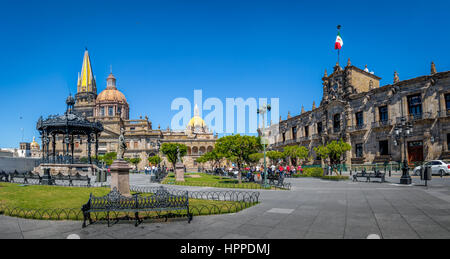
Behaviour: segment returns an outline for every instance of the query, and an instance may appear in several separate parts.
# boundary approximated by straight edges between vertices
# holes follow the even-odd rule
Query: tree
[[[321,145],[317,147],[314,147],[314,150],[316,154],[317,158],[323,161],[324,159],[328,158],[328,151],[326,147],[326,146]]]
[[[202,163],[210,162],[212,163],[214,168],[216,168],[220,166],[220,162],[223,160],[224,156],[224,155],[219,152],[215,149],[211,150],[213,151],[208,152],[203,155],[198,159],[197,158],[197,162]]]
[[[157,166],[162,162],[162,158],[158,155],[154,155],[156,156],[152,156],[148,158],[148,162],[152,164],[152,165],[156,165]]]
[[[141,158],[125,158],[126,161],[134,165],[135,166],[135,170],[137,170],[137,167],[140,162],[141,162]]]
[[[330,160],[330,163],[333,165],[341,164],[343,160],[343,156],[347,151],[351,150],[351,145],[345,142],[341,139],[340,138],[339,142],[335,141],[333,141],[327,145],[328,152],[328,156]]]
[[[175,167],[177,160],[177,148],[179,148],[180,152],[180,158],[184,157],[187,153],[187,146],[183,144],[177,143],[163,143],[160,150],[167,158],[170,163],[172,163],[174,169],[177,167]]]
[[[328,158],[331,166],[334,166],[338,164],[341,164],[343,160],[343,156],[347,151],[351,150],[351,145],[345,142],[341,139],[339,141],[335,141],[335,140],[329,143],[325,146],[320,146],[313,148],[316,153],[318,158],[323,159],[321,160]]]
[[[261,142],[260,137],[250,136],[242,136],[239,134],[235,135],[227,136],[221,138],[217,140],[215,149],[225,157],[231,161],[235,162],[238,168],[238,179],[240,184],[242,182],[241,177],[241,169],[244,164],[247,163],[249,164],[251,160],[250,155],[258,152],[262,150],[262,146]]]
[[[309,156],[309,152],[308,148],[307,148],[304,146],[300,146],[298,150],[298,160],[299,158],[301,162],[307,161],[309,158],[310,160]]]
[[[306,147],[302,146],[287,146],[289,147],[285,147],[284,152],[283,152],[285,156],[289,158],[291,163],[295,166],[297,166],[297,163],[298,159],[305,160],[307,159],[309,154],[309,150]]]
[[[269,151],[265,153],[270,160],[272,165],[274,165],[278,164],[278,161],[285,158],[284,154],[282,152],[276,151]]]
[[[251,165],[256,166],[260,161],[260,160],[264,158],[264,154],[262,153],[254,153],[249,156],[250,162]]]
[[[107,165],[110,166],[113,162],[113,161],[117,159],[117,153],[115,152],[110,152],[103,155],[98,156],[98,160],[103,162]]]

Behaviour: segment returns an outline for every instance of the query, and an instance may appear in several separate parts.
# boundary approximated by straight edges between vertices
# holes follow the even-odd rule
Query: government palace
[[[187,155],[182,159],[187,170],[197,170],[198,166],[195,160],[203,154],[213,150],[218,136],[213,134],[199,115],[197,107],[195,108],[194,116],[189,122],[185,131],[174,131],[169,128],[162,130],[158,125],[158,129],[153,129],[152,124],[147,116],[136,119],[130,119],[130,106],[124,94],[118,90],[115,76],[111,72],[106,80],[106,88],[98,94],[96,83],[88,51],[85,50],[81,72],[78,76],[74,110],[76,114],[92,122],[100,122],[104,127],[98,139],[98,145],[96,149],[99,156],[111,152],[118,152],[118,138],[123,128],[127,147],[125,158],[142,158],[137,169],[142,169],[148,165],[148,157],[159,154],[159,148],[164,143],[181,143],[187,145]],[[78,136],[73,141],[75,158],[88,157],[88,141]],[[21,148],[30,149],[31,157],[42,157],[42,152],[34,138],[32,143],[21,143]],[[56,137],[55,155],[63,155],[65,151],[62,137]],[[162,156],[164,165],[171,166],[166,157]]]
[[[409,163],[435,159],[450,159],[450,71],[444,72],[437,72],[435,64],[431,64],[430,74],[407,80],[400,80],[398,73],[394,73],[393,84],[380,86],[380,78],[366,68],[362,70],[352,65],[350,59],[344,69],[337,63],[331,74],[325,73],[322,79],[323,91],[323,96],[318,108],[313,102],[312,111],[305,111],[302,105],[301,114],[293,117],[289,113],[286,120],[280,119],[279,124],[271,125],[264,133],[269,139],[270,149],[281,150],[286,146],[293,145],[300,145],[308,148],[313,158],[309,163],[320,164],[312,148],[328,143],[333,140],[342,139],[351,145],[352,149],[345,154],[345,164],[356,164],[381,163],[393,161],[403,161],[405,151]],[[413,129],[406,139],[406,150],[404,150],[403,140],[395,137],[395,126],[399,124],[403,116],[405,123],[412,123]]]

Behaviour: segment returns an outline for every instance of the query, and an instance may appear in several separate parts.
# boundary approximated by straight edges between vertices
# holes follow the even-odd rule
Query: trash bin
[[[106,170],[102,170],[101,173],[101,182],[106,182],[107,180],[107,174]]]
[[[421,173],[421,180],[424,180],[425,182],[425,186],[427,186],[427,181],[432,180],[432,170],[431,166],[426,166],[422,168]]]
[[[431,166],[425,166],[421,171],[421,180],[426,180],[424,181],[432,180],[432,176],[431,171],[432,171]]]

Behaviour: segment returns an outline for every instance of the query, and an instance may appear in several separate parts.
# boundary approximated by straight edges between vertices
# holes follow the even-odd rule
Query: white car
[[[413,171],[414,175],[421,175],[421,171],[423,167],[427,166],[431,166],[432,171],[432,175],[450,175],[450,164],[441,160],[435,160],[427,162],[421,166],[415,167]]]

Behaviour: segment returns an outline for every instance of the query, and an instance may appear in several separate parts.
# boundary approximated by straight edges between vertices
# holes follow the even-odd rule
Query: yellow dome
[[[204,127],[206,125],[204,121],[201,117],[197,116],[195,116],[189,121],[188,126],[189,128]]]
[[[127,103],[127,101],[123,93],[122,93],[116,89],[105,89],[99,94],[97,98],[97,102],[112,102]]]
[[[33,149],[37,149],[37,151],[40,147],[39,144],[35,141],[35,137],[33,137],[33,140],[31,144],[30,143],[30,148]]]

